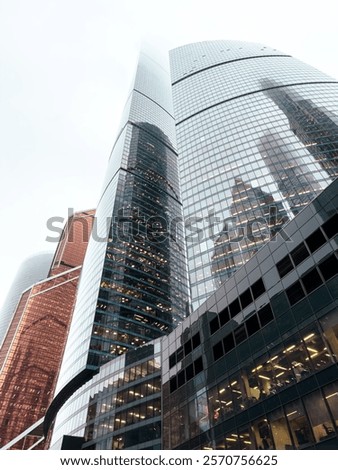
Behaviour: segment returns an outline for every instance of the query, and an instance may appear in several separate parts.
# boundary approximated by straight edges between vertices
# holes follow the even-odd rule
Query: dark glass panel
[[[331,255],[331,256],[321,263],[319,265],[319,269],[325,280],[329,279],[338,273],[338,261],[335,255]]]
[[[300,279],[302,280],[304,286],[307,293],[308,294],[315,290],[316,288],[320,286],[323,282],[316,268],[314,268]]]
[[[314,252],[326,242],[326,240],[320,228],[316,230],[308,237],[305,240],[309,249],[312,253]]]
[[[235,346],[234,338],[232,332],[223,339],[223,343],[224,351],[226,353],[232,350]]]
[[[247,320],[246,321],[246,325],[248,333],[249,336],[253,334],[259,330],[260,328],[260,327],[257,315],[253,315]]]
[[[260,278],[253,284],[252,284],[251,288],[252,294],[254,299],[256,299],[265,292],[265,287],[262,278]]]
[[[304,243],[300,243],[294,250],[292,250],[290,254],[295,265],[296,266],[300,264],[303,261],[309,256],[309,253]]]
[[[285,257],[276,264],[277,269],[280,276],[282,278],[289,272],[293,269],[294,269],[294,267],[291,261],[291,259],[289,255],[286,255]]]
[[[218,316],[209,322],[210,330],[211,335],[215,332],[220,328],[219,324],[219,320]]]
[[[229,314],[229,310],[227,306],[226,308],[222,310],[219,314],[220,325],[222,326],[228,322],[230,318]]]
[[[273,314],[270,304],[268,304],[258,311],[258,316],[262,327],[266,325],[268,323],[273,320],[274,317]]]
[[[229,306],[230,314],[231,318],[232,318],[238,314],[241,310],[240,303],[238,298],[231,302]]]
[[[197,333],[192,337],[192,343],[193,349],[197,348],[200,344],[201,342],[200,335],[201,334]]]
[[[286,288],[286,293],[289,300],[291,306],[298,302],[300,300],[305,296],[305,294],[302,287],[300,282],[298,280],[297,282],[287,289]]]
[[[247,339],[247,335],[245,327],[245,325],[242,325],[235,329],[234,333],[235,341],[237,345],[241,343],[245,340]]]
[[[240,300],[242,309],[243,309],[251,303],[253,302],[250,289],[248,288],[247,290],[243,292],[240,296]]]
[[[322,228],[324,232],[329,239],[337,235],[338,231],[338,215],[337,213],[333,216],[326,222],[322,225]]]
[[[213,346],[213,354],[215,362],[217,360],[224,355],[224,353],[222,341],[221,341],[217,343]]]

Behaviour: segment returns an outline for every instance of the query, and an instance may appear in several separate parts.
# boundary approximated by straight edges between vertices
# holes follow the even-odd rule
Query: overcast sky
[[[47,234],[46,221],[52,216],[67,217],[68,207],[77,210],[94,208],[98,200],[107,162],[133,75],[140,47],[148,43],[164,55],[170,49],[190,42],[218,39],[242,40],[262,43],[293,55],[338,79],[338,31],[337,24],[338,2],[334,0],[309,1],[301,0],[206,0],[130,0],[0,0],[0,218],[1,222],[0,245],[0,307],[21,262],[25,257],[42,250],[55,250],[55,244],[45,242]]]

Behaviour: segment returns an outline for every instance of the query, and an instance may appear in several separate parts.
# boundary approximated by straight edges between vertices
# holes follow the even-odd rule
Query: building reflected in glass
[[[232,189],[232,200],[230,208],[231,217],[224,222],[223,230],[215,240],[215,248],[212,257],[212,265],[211,270],[214,277],[217,288],[237,270],[241,265],[245,264],[258,249],[279,231],[282,227],[289,219],[287,212],[281,201],[275,201],[273,196],[257,187],[253,187],[249,184],[243,182],[241,178],[235,178],[234,185]]]
[[[289,122],[290,129],[319,163],[322,168],[327,172],[333,180],[338,176],[338,115],[323,105],[316,105],[314,101],[305,97],[295,89],[291,88],[286,90],[279,83],[272,80],[267,79],[262,81],[262,86],[266,89],[265,93],[280,109],[286,116]]]
[[[286,142],[276,133],[272,131],[267,131],[260,139],[258,147],[262,157],[286,202],[289,209],[295,215],[317,195],[323,190],[319,183],[312,174],[311,165],[305,162],[309,160],[309,154],[306,148],[296,149]]]
[[[261,245],[263,241],[259,237],[254,241],[246,240],[245,254],[236,257],[231,249],[225,246],[223,259],[217,267],[215,260],[219,255],[219,246],[215,247],[215,236],[210,236],[210,226],[219,243],[223,243],[225,223],[232,217],[233,199],[233,189],[238,178],[253,188],[258,188],[266,194],[270,194],[278,207],[282,204],[287,213],[286,221],[328,185],[337,174],[337,156],[338,132],[337,123],[338,103],[337,82],[319,71],[275,49],[257,44],[233,41],[208,41],[182,46],[170,52],[172,83],[179,155],[183,208],[186,221],[194,221],[193,225],[187,225],[187,249],[192,298],[194,310],[207,299],[217,286],[214,281],[215,270],[220,281],[229,278]],[[256,198],[248,198],[247,203],[255,214]]]

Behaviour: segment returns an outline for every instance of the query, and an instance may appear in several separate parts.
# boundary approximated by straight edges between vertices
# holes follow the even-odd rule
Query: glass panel
[[[257,447],[257,449],[263,449],[265,450],[274,448],[273,439],[270,427],[267,419],[258,419],[260,420],[256,420],[253,424],[253,429],[256,441]]]
[[[175,412],[171,416],[171,427],[170,425],[171,433],[171,447],[176,447],[182,442],[188,439],[189,423],[188,421],[187,408],[185,409],[187,410],[181,409]]]
[[[327,403],[330,410],[333,418],[335,422],[336,427],[338,427],[338,381],[337,381],[323,388],[323,390],[326,402]]]
[[[303,407],[300,401],[300,399],[286,406],[285,409],[286,416],[289,424],[293,440],[295,444],[296,448],[300,448],[305,447],[309,444],[313,442],[313,438],[310,426],[308,421],[305,415]]]
[[[238,434],[234,433],[228,433],[225,438],[225,443],[227,451],[228,450],[235,450],[240,449],[240,442]]]
[[[321,325],[324,331],[324,336],[328,342],[333,353],[333,355],[336,361],[338,360],[338,323],[337,312],[335,311],[326,316],[320,320]]]
[[[332,363],[333,359],[331,355],[329,350],[320,333],[318,327],[315,326],[309,331],[303,334],[303,340],[312,364],[313,369],[316,370],[320,369]]]
[[[305,407],[309,417],[314,435],[317,442],[323,440],[329,435],[334,433],[333,424],[329,416],[327,408],[324,400],[320,391],[317,391],[305,397],[304,396],[304,401]]]
[[[239,441],[239,447],[242,451],[243,450],[255,449],[254,444],[254,438],[253,434],[251,430],[247,428],[244,428],[239,430],[239,435],[238,433]]]
[[[268,420],[269,420],[272,433],[276,448],[280,450],[287,449],[294,449],[287,423],[283,410],[280,409],[268,415]]]

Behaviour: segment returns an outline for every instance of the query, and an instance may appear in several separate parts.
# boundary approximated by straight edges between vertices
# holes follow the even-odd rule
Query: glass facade
[[[187,235],[187,248],[193,309],[197,308],[218,287],[241,266],[289,220],[324,189],[338,174],[337,156],[338,136],[338,83],[315,69],[283,53],[262,45],[231,41],[214,41],[185,45],[170,52],[174,109],[176,122],[182,197]]]
[[[338,106],[337,83],[318,71],[278,51],[252,44],[218,41],[185,46],[171,52],[171,64],[184,217],[194,311],[184,319],[189,310],[187,300],[182,219],[176,163],[175,134],[166,74],[150,58],[142,55],[108,166],[94,232],[102,237],[92,236],[85,260],[79,292],[56,395],[45,417],[45,432],[54,421],[51,449],[68,448],[73,439],[83,449],[264,449],[338,448],[336,401],[338,391],[337,246],[338,208],[334,142],[334,114]],[[332,130],[326,133],[318,127],[326,125]]]
[[[49,273],[49,277],[34,285],[22,294],[0,352],[0,400],[2,405],[0,411],[0,445],[3,446],[27,429],[44,416],[53,396],[70,323],[83,259],[87,245],[93,219],[94,211],[75,213],[66,224]],[[36,430],[14,445],[13,449],[27,449],[43,436],[40,428],[38,435]],[[43,444],[36,448],[43,448]]]
[[[120,356],[101,367],[99,374],[74,394],[60,411],[58,421],[60,425],[55,427],[53,434],[54,445],[64,449],[64,442],[63,437],[66,429],[68,437],[82,436],[82,448],[87,450],[98,449],[104,450],[141,449],[161,449],[161,365],[160,340],[156,340]],[[86,406],[77,408],[79,401]],[[72,419],[68,420],[71,413]]]
[[[45,278],[48,274],[53,256],[53,253],[39,253],[26,259],[21,265],[17,274],[14,279],[0,312],[0,347],[1,347],[9,326],[11,322],[16,308],[21,296],[22,292],[35,283]]]
[[[185,249],[175,144],[175,129],[171,106],[170,82],[167,73],[150,58],[142,54],[139,61],[133,88],[127,101],[119,133],[111,154],[101,196],[96,213],[96,222],[85,259],[78,296],[58,384],[58,393],[45,423],[50,425],[58,409],[74,390],[82,385],[84,371],[89,371],[86,380],[108,361],[173,330],[187,314],[189,310]]]
[[[225,283],[177,329],[162,341],[163,448],[168,449],[338,449],[337,421],[338,377],[338,312],[337,308],[338,290],[338,180],[336,180],[288,224],[284,228],[286,241],[279,235],[269,242]],[[187,342],[195,336],[198,331],[200,336],[197,346],[184,353]],[[200,357],[201,363],[196,371],[196,363]]]

